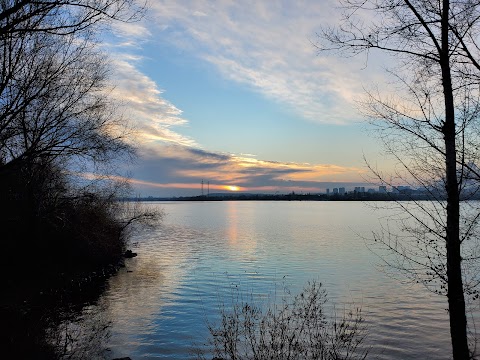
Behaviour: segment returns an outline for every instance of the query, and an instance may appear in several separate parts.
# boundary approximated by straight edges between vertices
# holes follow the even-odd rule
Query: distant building
[[[338,188],[333,188],[333,194],[336,195],[338,194]]]
[[[330,190],[328,187],[326,190],[326,194],[329,195],[330,195]]]
[[[385,186],[379,186],[378,191],[378,192],[383,194],[387,193],[387,187]]]
[[[367,193],[372,194],[376,192],[375,189],[371,188],[370,187],[367,191]]]
[[[338,192],[340,195],[344,195],[346,192],[345,188],[344,187],[340,187],[338,190]]]
[[[398,194],[400,193],[405,194],[410,194],[412,192],[412,188],[411,190],[410,186],[397,186],[392,189],[392,192]]]

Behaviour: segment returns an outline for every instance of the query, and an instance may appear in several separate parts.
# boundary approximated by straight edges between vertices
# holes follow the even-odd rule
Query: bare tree
[[[134,0],[44,0],[40,1],[34,0],[2,0],[0,3],[0,34],[9,34],[29,32],[44,32],[56,35],[78,33],[87,30],[91,31],[94,26],[114,20],[119,21],[134,21],[139,19],[142,15],[144,9],[143,5]]]
[[[52,158],[75,155],[88,156],[93,160],[107,159],[120,150],[126,150],[125,145],[118,136],[118,125],[123,121],[114,118],[114,110],[105,93],[108,68],[106,60],[95,47],[94,32],[110,21],[135,21],[142,15],[143,9],[135,0],[51,0],[42,1],[22,0],[5,0],[0,3],[0,167],[30,158],[48,155]]]
[[[80,40],[73,36],[64,36],[60,38],[41,33],[27,34],[21,37],[11,38],[3,42],[3,48],[10,48],[10,56],[3,58],[3,68],[9,70],[1,74],[5,84],[0,94],[0,172],[20,162],[25,164],[39,158],[54,160],[60,158],[83,157],[94,161],[107,160],[129,151],[129,147],[124,141],[125,123],[108,99],[107,65],[105,60],[89,39]]]
[[[5,258],[5,266],[10,269],[10,275],[4,284],[9,293],[34,301],[39,291],[55,288],[55,292],[79,275],[106,269],[109,274],[125,253],[127,241],[126,230],[134,223],[155,219],[157,214],[135,211],[127,213],[117,197],[126,195],[127,182],[120,184],[114,178],[106,176],[91,182],[86,172],[104,173],[117,161],[133,154],[132,146],[127,142],[128,125],[109,96],[110,91],[108,58],[101,52],[96,39],[99,30],[112,21],[134,21],[143,9],[133,0],[0,0],[0,223],[3,251],[18,256]],[[6,353],[38,356],[36,337],[24,336],[20,333],[9,337],[2,345]],[[32,317],[32,306],[18,312]],[[22,305],[16,302],[7,306],[16,309]]]
[[[0,45],[4,55],[0,59],[1,68],[0,77],[2,85],[0,89],[0,177],[2,204],[2,223],[10,236],[14,236],[17,227],[34,234],[42,223],[55,211],[59,198],[68,196],[72,189],[72,182],[65,182],[67,172],[97,171],[100,167],[133,154],[133,149],[125,142],[127,131],[126,123],[108,97],[108,64],[105,57],[99,52],[94,41],[84,34],[80,37],[75,34],[54,35],[43,32],[25,32],[17,34],[10,34],[0,38]],[[55,178],[61,179],[62,187],[52,187]],[[6,214],[16,214],[15,220]]]
[[[0,177],[1,219],[5,237],[14,239],[20,231],[25,232],[24,237],[35,234],[38,224],[50,222],[54,230],[64,228],[68,216],[78,216],[73,209],[67,211],[66,207],[78,207],[75,199],[83,194],[91,196],[90,187],[82,190],[76,189],[67,174],[98,171],[102,167],[133,154],[133,148],[126,142],[127,124],[109,97],[109,61],[99,49],[95,36],[96,31],[111,20],[134,21],[142,10],[133,0],[23,1],[0,1]],[[115,194],[104,195],[98,190],[94,197],[112,202]]]
[[[479,170],[478,165],[480,144],[478,136],[479,124],[480,47],[478,41],[480,30],[480,2],[472,0],[344,0],[342,4],[344,15],[340,27],[324,28],[318,48],[322,51],[336,51],[353,55],[378,51],[394,55],[398,65],[391,74],[403,88],[396,98],[383,95],[378,91],[368,91],[367,99],[362,105],[366,115],[379,127],[389,153],[397,159],[401,169],[396,175],[424,188],[429,197],[438,200],[429,204],[416,202],[399,205],[411,216],[400,224],[403,235],[393,237],[389,230],[376,239],[396,256],[396,266],[405,273],[448,297],[451,339],[454,359],[466,359],[473,355],[468,349],[465,295],[474,294],[477,280],[475,274],[465,281],[466,270],[465,264],[478,259],[478,251],[472,243],[476,238],[475,231],[478,223],[479,213],[460,204],[478,191]],[[385,174],[373,168],[375,176],[385,183],[391,182]],[[363,15],[369,16],[368,22]]]

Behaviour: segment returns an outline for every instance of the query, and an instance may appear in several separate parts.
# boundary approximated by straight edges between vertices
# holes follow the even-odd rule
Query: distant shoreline
[[[447,198],[441,194],[427,194],[417,191],[411,191],[407,193],[395,193],[391,192],[385,193],[369,193],[365,192],[361,193],[351,192],[352,193],[330,195],[324,194],[298,194],[294,193],[286,194],[264,194],[236,193],[232,194],[228,193],[192,196],[170,197],[156,197],[150,196],[146,197],[126,198],[120,198],[121,201],[215,201],[396,201],[423,200],[427,201],[436,200],[444,200]],[[476,194],[464,199],[467,200],[480,200],[480,196]]]

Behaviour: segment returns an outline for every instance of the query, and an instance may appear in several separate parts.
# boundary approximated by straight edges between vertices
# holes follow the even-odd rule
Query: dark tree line
[[[108,95],[110,88],[108,59],[99,49],[97,37],[99,30],[106,29],[111,21],[134,21],[142,15],[142,8],[131,0],[29,1],[6,0],[0,2],[0,221],[5,253],[18,255],[7,260],[15,275],[32,268],[57,270],[62,267],[83,268],[99,266],[118,258],[124,249],[124,224],[132,222],[118,217],[123,213],[115,197],[126,194],[127,185],[116,183],[105,176],[115,163],[134,156],[134,150],[128,142],[129,129],[128,124]],[[94,174],[102,174],[101,180],[90,180]],[[11,283],[17,283],[12,276]]]
[[[112,273],[125,251],[128,228],[137,221],[156,218],[157,214],[145,213],[117,201],[117,197],[128,195],[128,184],[115,181],[109,176],[118,163],[132,158],[135,152],[128,139],[130,130],[127,121],[110,98],[109,59],[100,50],[98,36],[100,30],[107,29],[112,21],[135,21],[142,16],[143,8],[133,0],[0,0],[0,221],[2,265],[6,274],[2,283],[3,293],[0,304],[2,355],[14,358],[55,358],[59,353],[45,339],[45,328],[52,325],[45,316],[53,308],[70,306],[63,302],[71,291],[79,291],[80,280],[95,278],[90,274]],[[55,322],[62,317],[57,313]]]

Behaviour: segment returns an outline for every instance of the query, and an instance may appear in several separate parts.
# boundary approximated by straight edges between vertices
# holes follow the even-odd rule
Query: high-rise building
[[[387,190],[386,186],[379,186],[379,190],[378,188],[379,193],[385,194],[386,192],[387,194]]]
[[[333,188],[333,193],[334,195],[338,194],[338,188]]]
[[[346,193],[344,192],[346,192],[344,187],[340,187],[338,190],[339,194],[342,195]]]

